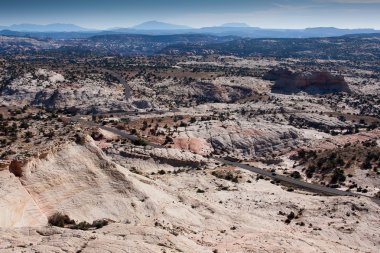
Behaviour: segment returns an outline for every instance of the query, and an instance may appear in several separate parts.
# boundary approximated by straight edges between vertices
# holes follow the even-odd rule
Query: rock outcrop
[[[2,90],[2,94],[0,102],[5,105],[25,105],[40,106],[47,109],[62,110],[69,112],[97,112],[123,110],[129,110],[133,107],[129,101],[125,97],[125,88],[123,84],[117,82],[109,84],[97,75],[92,75],[91,78],[82,79],[75,81],[66,80],[64,76],[53,71],[49,71],[44,69],[40,69],[34,73],[27,73],[23,76],[18,77],[11,81]],[[149,108],[150,104],[146,102],[140,102],[136,104],[136,108]]]
[[[348,93],[351,92],[348,85],[342,76],[337,76],[325,71],[308,72],[300,73],[295,73],[287,69],[276,69],[268,72],[264,77],[265,80],[275,81],[275,83],[272,87],[272,93],[291,94],[301,92],[305,92],[312,95],[321,94],[326,94],[344,92]]]
[[[4,215],[0,220],[0,227],[11,227],[20,225],[24,226],[47,225],[46,217],[57,211],[67,213],[70,217],[79,221],[90,221],[104,218],[121,221],[127,219],[131,221],[143,219],[147,215],[154,215],[158,211],[156,201],[169,204],[174,202],[173,198],[150,185],[142,182],[134,176],[129,176],[128,171],[112,162],[95,146],[89,136],[83,145],[68,144],[59,151],[48,155],[43,159],[34,158],[27,162],[17,162],[11,163],[9,171],[4,170],[0,172],[3,179],[1,185],[7,181],[7,188],[1,187],[0,191],[1,195],[12,190],[14,195],[0,201],[0,206],[5,206],[14,219]],[[140,202],[142,199],[145,211],[133,212],[132,202]],[[28,212],[39,213],[41,217],[27,216]],[[173,208],[181,210],[180,205]],[[36,220],[44,221],[36,224]],[[9,222],[14,220],[19,222]]]
[[[240,155],[245,155],[249,157],[255,156],[262,156],[271,152],[278,152],[286,150],[301,143],[305,139],[302,135],[296,128],[277,124],[268,125],[268,122],[261,122],[251,123],[240,117],[237,121],[233,120],[227,120],[223,122],[214,121],[204,122],[200,122],[196,125],[192,125],[185,128],[179,128],[179,133],[173,135],[174,143],[174,147],[189,150],[201,154],[208,154],[213,151],[219,153],[224,153]]]
[[[88,137],[83,144],[68,143],[60,149],[39,158],[33,158],[27,162],[18,164],[22,169],[22,173],[17,177],[6,169],[0,170],[0,245],[0,252],[95,252],[216,252],[258,252],[263,250],[273,252],[311,252],[317,247],[319,251],[350,252],[374,252],[378,244],[379,222],[377,218],[378,206],[369,199],[346,198],[343,202],[340,197],[313,196],[287,191],[264,180],[255,181],[252,174],[228,168],[231,172],[239,174],[238,184],[213,176],[212,171],[194,169],[179,173],[162,173],[158,175],[146,174],[151,167],[170,170],[171,165],[159,165],[153,160],[142,163],[140,159],[127,158],[125,168],[113,163]],[[47,227],[47,217],[56,211],[67,214],[76,221],[90,221],[101,218],[111,219],[110,224],[98,230],[84,231],[51,227]],[[294,221],[287,225],[284,215],[293,212],[298,213]],[[355,206],[365,207],[367,211],[355,211],[355,215],[348,216]],[[321,210],[325,210],[335,219],[327,219]],[[141,175],[129,172],[128,168],[138,170]],[[368,224],[373,224],[373,229],[368,232]],[[165,152],[165,156],[171,157],[170,152]]]

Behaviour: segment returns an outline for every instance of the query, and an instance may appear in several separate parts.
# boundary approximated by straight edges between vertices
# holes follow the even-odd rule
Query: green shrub
[[[334,173],[331,179],[331,184],[335,184],[339,182],[344,182],[346,180],[346,176],[344,175],[344,171],[341,169],[336,169],[335,168]]]
[[[187,123],[186,123],[182,121],[180,123],[180,127],[187,127],[188,126]]]
[[[312,178],[315,171],[316,171],[316,167],[313,165],[312,165],[308,167],[306,171],[306,174],[307,178]]]
[[[92,227],[91,224],[85,221],[83,221],[79,223],[78,224],[71,227],[72,229],[87,230]]]
[[[294,171],[289,175],[293,178],[296,179],[300,179],[301,177],[300,173],[298,171]]]
[[[92,226],[93,227],[95,227],[97,229],[102,228],[104,226],[108,225],[108,221],[103,219],[104,220],[99,220],[93,221]]]
[[[133,141],[133,144],[137,146],[147,146],[148,144],[149,143],[145,140],[141,138],[138,139]]]
[[[70,219],[68,215],[65,215],[61,213],[57,212],[56,212],[48,218],[48,223],[53,226],[61,227],[65,227],[67,225],[75,225],[75,221]]]
[[[92,224],[89,223],[85,221],[83,221],[77,224],[76,223],[75,221],[70,219],[69,216],[58,212],[56,212],[48,218],[48,222],[50,225],[64,228],[64,227],[72,229],[87,230],[91,228],[95,228],[98,229],[103,227],[104,226],[108,225],[108,221],[103,219],[104,220],[96,220],[92,222]]]

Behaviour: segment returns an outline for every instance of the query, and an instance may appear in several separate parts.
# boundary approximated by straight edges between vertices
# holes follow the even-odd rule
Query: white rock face
[[[0,103],[8,105],[40,105],[49,108],[61,109],[68,108],[77,108],[75,110],[90,111],[95,108],[100,111],[106,111],[131,108],[130,102],[125,99],[124,88],[122,84],[113,84],[109,85],[102,81],[90,79],[85,79],[74,82],[66,81],[64,76],[55,72],[43,69],[39,69],[36,73],[38,79],[33,79],[32,74],[26,74],[25,76],[15,79],[7,88],[0,100]]]
[[[264,180],[255,181],[255,175],[247,172],[240,172],[230,168],[224,168],[240,174],[239,184],[212,176],[210,171],[194,170],[177,174],[169,173],[147,177],[131,173],[127,170],[142,164],[139,159],[128,159],[124,168],[110,161],[94,144],[88,137],[84,145],[66,144],[58,150],[19,166],[18,178],[7,169],[0,170],[0,196],[5,196],[0,199],[0,252],[95,252],[177,252],[211,252],[215,249],[221,252],[376,252],[380,234],[379,207],[369,199],[315,196],[299,192],[289,192]],[[83,231],[50,227],[46,227],[46,217],[56,211],[61,211],[77,221],[91,221],[102,218],[108,218],[115,222],[98,230]],[[143,175],[157,164],[152,160],[147,160],[138,168]],[[161,153],[166,158],[179,159],[190,158],[187,154],[180,155],[169,150]],[[285,224],[286,215],[293,211],[300,216],[289,224]],[[295,225],[303,221],[305,226]],[[154,155],[161,155],[156,149]],[[279,211],[286,213],[280,216]],[[166,169],[162,163],[161,168]]]
[[[44,76],[48,78],[48,79],[51,83],[64,82],[65,80],[64,76],[61,74],[57,73],[53,71],[49,71],[44,69],[39,69],[36,71],[36,75],[40,76]]]
[[[41,226],[46,225],[47,219],[29,193],[23,186],[18,178],[12,174],[8,170],[0,171],[0,196],[2,196],[0,202],[0,211],[1,215],[0,222],[0,227],[14,227],[37,226]]]
[[[227,120],[223,122],[218,121],[200,122],[194,125],[189,126],[185,128],[179,128],[179,133],[174,135],[174,144],[178,147],[202,154],[210,153],[213,149],[237,155],[242,154],[249,157],[261,155],[270,151],[276,151],[283,150],[290,147],[293,147],[302,142],[304,138],[301,132],[290,126],[286,126],[278,124],[264,122],[250,122],[242,118],[237,120]]]
[[[148,214],[153,215],[158,211],[155,207],[158,201],[170,207],[174,199],[154,188],[150,184],[144,183],[129,174],[127,170],[109,161],[100,150],[95,147],[91,141],[83,146],[71,144],[65,147],[56,154],[50,154],[44,159],[35,159],[24,165],[21,180],[23,187],[19,193],[28,192],[31,200],[35,202],[41,214],[48,216],[58,210],[77,220],[85,220],[90,222],[97,219],[107,218],[115,221],[134,220],[142,219]],[[131,217],[132,201],[143,201],[147,211],[136,212]],[[22,213],[33,207],[26,206],[18,212]],[[32,226],[37,224],[24,222],[23,226]],[[181,210],[181,205],[172,207]],[[8,172],[9,177],[14,176]]]

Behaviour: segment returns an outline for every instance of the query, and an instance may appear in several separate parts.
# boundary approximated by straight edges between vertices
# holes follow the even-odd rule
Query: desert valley
[[[366,34],[311,38],[240,38],[225,36],[191,34],[171,35],[110,34],[77,38],[59,39],[9,35],[0,35],[0,252],[236,252],[379,252],[380,240],[380,34]]]

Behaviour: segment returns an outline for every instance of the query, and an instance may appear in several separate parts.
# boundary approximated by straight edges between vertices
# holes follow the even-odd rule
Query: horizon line
[[[237,23],[249,25],[240,27],[238,26],[224,27],[227,28],[255,28],[273,30],[301,30],[313,28],[324,28],[347,29],[352,30],[361,29],[369,29],[376,30],[380,29],[376,27],[350,27],[328,26],[319,26],[297,27],[291,27],[293,28],[285,27],[268,27],[252,26],[251,24],[244,22],[226,22],[219,25],[195,27],[184,24],[178,24],[161,21],[153,20],[149,20],[134,25],[128,26],[118,26],[99,28],[101,27],[89,27],[80,25],[73,23],[60,22],[46,23],[25,23],[27,22],[19,23],[15,23],[8,25],[4,25],[0,24],[0,27],[4,27],[9,28],[12,26],[29,25],[43,26],[56,25],[71,25],[76,26],[79,28],[85,29],[91,31],[107,31],[121,29],[134,29],[134,27],[145,23],[151,22],[155,22],[181,26],[188,26],[188,28],[168,29],[150,29],[153,30],[186,30],[208,28],[219,27],[223,27],[223,25]],[[135,29],[138,30],[151,30],[149,29]],[[5,28],[0,30],[6,30]]]

